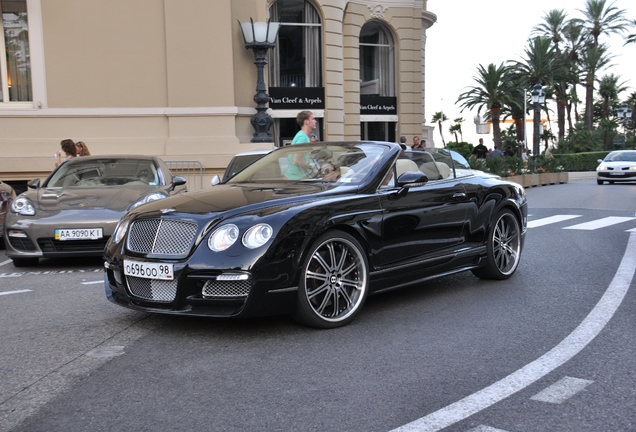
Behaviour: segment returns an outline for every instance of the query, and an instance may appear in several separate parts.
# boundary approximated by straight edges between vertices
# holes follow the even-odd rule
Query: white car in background
[[[599,165],[596,170],[597,172],[597,184],[602,185],[606,180],[611,184],[618,182],[623,182],[636,181],[636,150],[620,150],[611,152],[602,160],[598,159]]]

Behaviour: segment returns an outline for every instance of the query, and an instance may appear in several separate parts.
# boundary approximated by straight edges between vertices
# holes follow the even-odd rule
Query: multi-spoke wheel
[[[296,319],[307,325],[320,328],[332,328],[344,325],[352,321],[364,303],[368,289],[368,268],[367,259],[363,249],[355,238],[343,232],[331,231],[320,237],[311,247],[303,266],[299,286],[298,308],[295,315]]]
[[[509,210],[502,210],[497,216],[488,236],[487,245],[487,258],[484,266],[473,270],[473,273],[480,278],[489,279],[507,279],[514,273],[518,266],[520,258],[521,248],[521,233],[519,223],[514,214]]]

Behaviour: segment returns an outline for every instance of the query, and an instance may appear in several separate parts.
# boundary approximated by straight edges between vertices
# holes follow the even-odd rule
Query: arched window
[[[364,95],[390,97],[395,96],[394,47],[393,38],[383,24],[377,21],[369,21],[361,28],[359,47],[360,45],[360,94]]]
[[[322,87],[321,46],[321,23],[319,14],[308,0],[277,0],[270,9],[270,15],[272,21],[281,23],[278,35],[277,45],[270,53],[269,69],[270,75],[270,86],[277,87]]]

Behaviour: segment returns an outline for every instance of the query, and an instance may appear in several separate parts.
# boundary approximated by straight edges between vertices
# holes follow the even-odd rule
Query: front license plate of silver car
[[[81,229],[55,229],[55,240],[63,241],[80,240],[97,240],[103,238],[103,232],[102,228],[83,228]]]
[[[170,280],[174,280],[173,265],[165,263],[144,262],[132,260],[124,260],[124,274],[128,276],[132,276],[149,279]]]

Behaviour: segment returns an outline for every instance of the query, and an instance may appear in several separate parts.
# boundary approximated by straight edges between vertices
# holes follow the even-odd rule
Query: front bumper
[[[4,232],[6,255],[11,258],[66,257],[102,256],[106,245],[116,226],[118,220],[88,220],[80,222],[48,221],[44,219],[27,220],[23,217],[19,218],[15,215],[7,215]],[[64,240],[56,239],[55,233],[56,229],[89,229],[101,228],[103,237],[98,239],[70,240]]]
[[[135,310],[147,312],[178,315],[221,317],[225,318],[270,315],[289,313],[295,308],[297,288],[275,289],[267,289],[273,284],[259,283],[250,272],[231,270],[224,271],[204,269],[200,270],[193,269],[183,264],[174,264],[174,280],[169,281],[143,278],[125,275],[122,266],[106,261],[104,281],[106,297],[113,303]]]
[[[597,171],[597,180],[610,181],[636,181],[636,171],[632,170],[612,170],[610,171]]]

